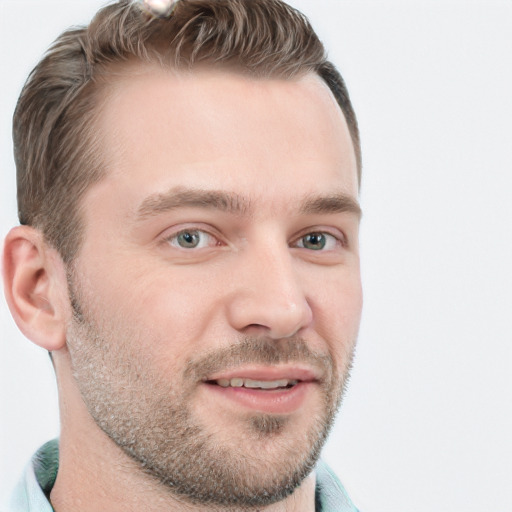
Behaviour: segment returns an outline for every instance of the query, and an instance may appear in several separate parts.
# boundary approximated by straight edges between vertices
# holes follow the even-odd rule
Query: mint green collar
[[[57,476],[59,460],[59,449],[58,440],[56,439],[44,444],[33,457],[31,463],[27,468],[22,480],[16,488],[11,500],[11,512],[54,512],[49,501],[49,496]],[[328,466],[320,460],[315,469],[316,477],[315,512],[358,512],[341,483]]]

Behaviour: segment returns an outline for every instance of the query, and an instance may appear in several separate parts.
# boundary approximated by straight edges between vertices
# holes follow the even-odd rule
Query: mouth
[[[318,383],[318,376],[310,369],[292,368],[266,367],[268,368],[249,368],[233,370],[209,377],[202,382],[210,393],[210,398],[222,402],[218,405],[234,408],[238,411],[248,409],[271,414],[290,414],[299,409]]]
[[[217,385],[223,388],[244,388],[260,390],[278,390],[289,389],[297,385],[301,381],[294,379],[264,380],[255,380],[247,378],[234,377],[230,379],[224,378],[211,381],[206,381],[207,384]]]

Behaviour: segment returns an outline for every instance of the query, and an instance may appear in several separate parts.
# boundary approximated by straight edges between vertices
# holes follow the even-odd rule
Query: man
[[[13,510],[68,511],[165,511],[182,510],[355,511],[343,488],[318,457],[341,400],[356,340],[362,303],[358,251],[360,151],[356,121],[345,86],[306,19],[279,0],[196,0],[131,2],[123,0],[103,8],[87,28],[71,30],[61,35],[32,73],[21,94],[13,122],[20,226],[13,228],[5,240],[4,277],[7,300],[17,324],[27,337],[50,352],[57,376],[61,413],[61,437],[39,450],[13,499]]]

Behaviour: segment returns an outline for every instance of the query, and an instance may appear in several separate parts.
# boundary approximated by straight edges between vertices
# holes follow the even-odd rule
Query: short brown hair
[[[228,67],[255,77],[277,77],[290,78],[313,72],[320,76],[328,85],[346,118],[356,155],[359,179],[361,170],[361,155],[357,122],[344,82],[336,68],[327,60],[324,48],[305,16],[280,0],[181,0],[175,4],[172,14],[162,17],[153,16],[142,8],[142,2],[120,0],[99,10],[88,27],[68,30],[59,37],[30,75],[21,93],[14,117],[13,139],[17,174],[19,219],[21,223],[35,226],[43,232],[47,241],[57,249],[66,263],[72,261],[80,245],[81,229],[80,200],[87,188],[102,177],[104,170],[98,141],[92,128],[99,109],[102,86],[109,83],[109,74],[115,65],[131,61],[154,62],[174,68],[191,68],[199,64]]]

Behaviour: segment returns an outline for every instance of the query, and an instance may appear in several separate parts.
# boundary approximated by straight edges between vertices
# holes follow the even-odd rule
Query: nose
[[[297,265],[288,247],[285,245],[277,249],[271,250],[267,247],[259,251],[246,250],[244,255],[239,257],[231,277],[232,288],[227,307],[228,320],[233,328],[246,335],[263,334],[273,339],[289,338],[312,323],[313,314]]]

